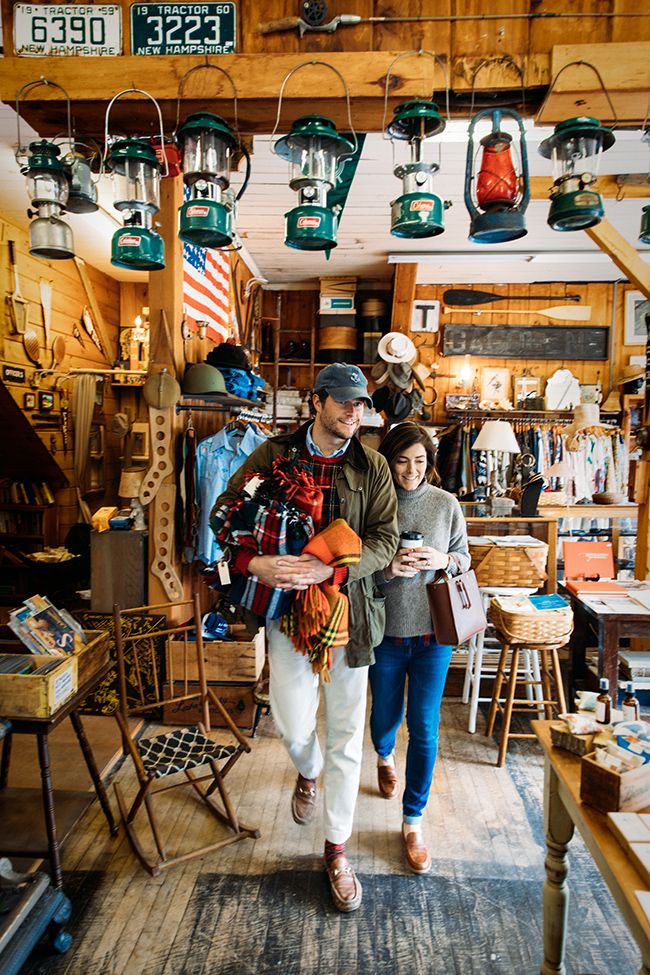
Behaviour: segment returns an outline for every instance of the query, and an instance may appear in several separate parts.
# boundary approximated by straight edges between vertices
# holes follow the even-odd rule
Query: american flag
[[[183,299],[185,315],[191,326],[198,327],[199,322],[207,322],[207,337],[218,343],[229,337],[230,327],[230,263],[228,253],[216,250],[203,248],[193,244],[183,243]]]

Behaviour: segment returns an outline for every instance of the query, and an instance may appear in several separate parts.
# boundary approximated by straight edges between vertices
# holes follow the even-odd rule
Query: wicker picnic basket
[[[558,646],[564,646],[568,641],[573,628],[573,613],[571,607],[551,610],[537,610],[533,609],[529,612],[513,612],[503,609],[496,599],[492,599],[489,606],[488,617],[497,630],[512,643],[527,644],[542,644]]]
[[[542,585],[547,578],[546,568],[548,555],[548,545],[544,543],[526,546],[516,545],[498,545],[494,543],[474,542],[470,536],[469,543],[472,568],[475,572],[479,586],[504,586],[536,588]]]

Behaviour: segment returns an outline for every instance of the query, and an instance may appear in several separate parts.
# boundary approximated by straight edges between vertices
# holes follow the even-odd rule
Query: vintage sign
[[[133,55],[157,56],[162,55],[214,55],[234,53],[236,40],[236,4],[232,2],[220,3],[136,3],[131,5],[131,51]]]
[[[6,383],[16,383],[21,384],[25,382],[25,369],[21,367],[3,365],[3,381]]]
[[[19,4],[14,4],[14,50],[17,55],[33,57],[54,56],[119,56],[122,52],[121,7],[113,4]]]

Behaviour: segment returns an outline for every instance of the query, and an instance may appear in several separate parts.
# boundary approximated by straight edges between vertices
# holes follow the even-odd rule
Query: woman
[[[396,734],[403,718],[405,682],[408,674],[407,725],[409,737],[403,798],[403,842],[407,864],[414,873],[427,873],[431,866],[431,859],[421,833],[421,820],[429,794],[437,752],[441,700],[453,647],[438,644],[433,633],[426,588],[440,569],[452,575],[469,569],[470,561],[464,517],[455,497],[433,484],[438,481],[433,444],[427,431],[414,423],[402,423],[392,428],[378,448],[390,466],[398,500],[398,520],[400,533],[416,531],[424,534],[423,545],[418,548],[400,548],[388,566],[374,576],[386,599],[386,629],[383,641],[375,650],[376,663],[369,668],[372,692],[371,735],[378,758],[378,786],[382,797],[391,798],[398,794],[398,782],[393,752]]]

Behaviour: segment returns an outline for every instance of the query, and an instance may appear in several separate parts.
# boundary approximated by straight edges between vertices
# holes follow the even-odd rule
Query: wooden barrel
[[[319,351],[318,355],[319,361],[326,363],[335,362],[355,362],[357,358],[357,328],[348,326],[328,326],[319,328]]]

